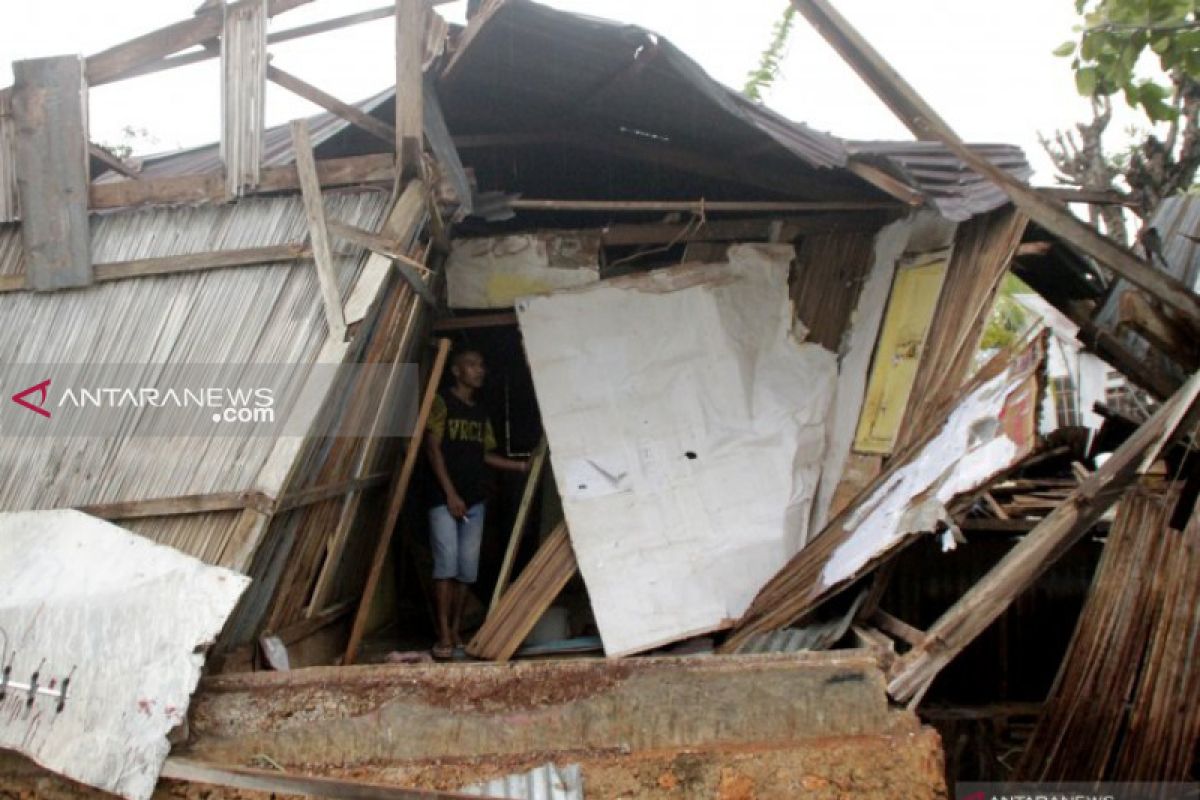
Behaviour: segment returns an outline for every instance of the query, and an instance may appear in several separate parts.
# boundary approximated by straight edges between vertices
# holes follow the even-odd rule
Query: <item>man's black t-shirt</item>
[[[469,507],[483,500],[485,495],[484,486],[485,474],[484,454],[496,448],[496,443],[487,409],[479,402],[465,403],[450,389],[436,395],[426,429],[440,437],[442,454],[450,479],[463,502]],[[440,484],[435,478],[433,482],[433,506],[445,504],[447,500]]]

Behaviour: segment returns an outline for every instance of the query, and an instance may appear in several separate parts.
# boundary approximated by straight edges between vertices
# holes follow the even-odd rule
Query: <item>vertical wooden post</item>
[[[438,341],[438,349],[422,401],[415,428],[409,442],[402,467],[392,490],[386,515],[359,606],[356,612],[345,655],[342,663],[347,666],[355,663],[365,630],[382,571],[398,520],[408,493],[409,485],[422,449],[425,429],[450,351],[451,340],[443,338]]]
[[[15,146],[15,125],[12,114],[11,92],[0,92],[0,223],[16,220],[19,216]]]
[[[263,139],[267,59],[267,0],[241,0],[226,8],[221,42],[222,82],[222,122],[221,155],[226,170],[226,194],[233,198],[259,185]]]
[[[414,177],[420,173],[423,142],[423,94],[422,65],[424,50],[424,37],[428,8],[425,0],[396,0],[396,76],[395,125],[398,168],[403,178]]]
[[[308,222],[313,252],[323,299],[323,303],[331,338],[337,341],[345,341],[346,326],[327,228],[324,207],[309,134],[306,121],[294,120],[291,124],[291,132],[295,154],[297,171]]]
[[[12,102],[17,185],[22,219],[22,237],[25,249],[28,287],[41,291],[89,285],[93,282],[88,217],[88,151],[87,88],[84,78],[84,60],[78,56],[62,56],[15,62]]]

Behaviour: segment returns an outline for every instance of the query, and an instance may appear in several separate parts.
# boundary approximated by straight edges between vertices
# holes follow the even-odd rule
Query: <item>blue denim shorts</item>
[[[431,546],[433,554],[433,577],[436,581],[453,579],[465,584],[472,584],[476,581],[486,506],[481,502],[470,507],[465,517],[459,520],[452,517],[446,504],[431,508],[429,512]]]

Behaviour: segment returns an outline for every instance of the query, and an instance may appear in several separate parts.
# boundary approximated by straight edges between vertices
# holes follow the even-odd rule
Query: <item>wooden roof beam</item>
[[[1014,204],[1040,225],[1181,313],[1191,327],[1200,332],[1200,298],[1181,282],[1145,262],[1128,249],[1109,239],[1077,218],[1058,202],[1047,197],[970,149],[944,120],[832,6],[827,0],[791,0],[792,4],[814,27],[920,140],[941,142],[962,161],[1006,192]]]
[[[395,128],[348,104],[295,76],[269,64],[266,72],[268,80],[325,109],[391,146],[396,142]]]

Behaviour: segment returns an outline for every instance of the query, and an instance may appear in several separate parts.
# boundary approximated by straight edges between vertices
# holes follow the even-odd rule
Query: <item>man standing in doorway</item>
[[[465,348],[456,351],[451,358],[452,385],[436,397],[430,414],[426,439],[426,449],[436,480],[436,497],[429,513],[434,566],[433,571],[438,631],[438,641],[432,650],[435,658],[448,660],[461,645],[460,626],[467,590],[476,580],[485,513],[485,487],[486,467],[522,472],[528,471],[528,463],[503,457],[494,452],[496,443],[488,412],[477,396],[487,374],[483,358],[478,351]]]

